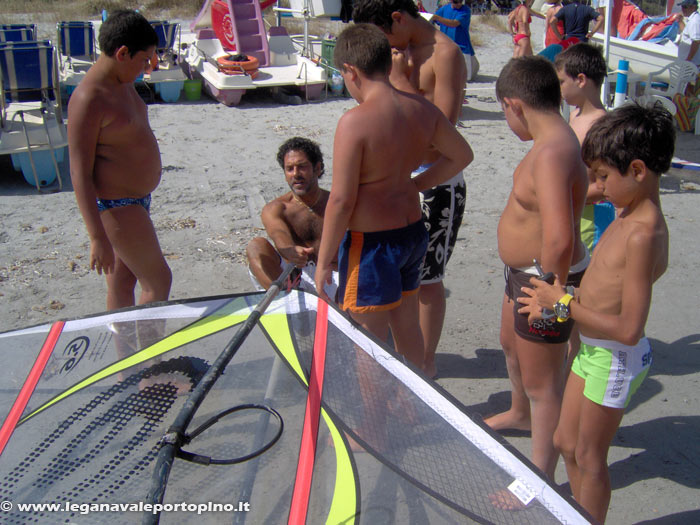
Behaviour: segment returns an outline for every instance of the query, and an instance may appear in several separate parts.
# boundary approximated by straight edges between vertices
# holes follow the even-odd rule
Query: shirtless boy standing
[[[350,93],[360,104],[340,117],[334,141],[333,180],[325,217],[316,276],[317,290],[330,278],[331,265],[339,246],[338,263],[340,276],[339,303],[361,325],[380,339],[385,340],[391,327],[396,349],[420,369],[424,365],[424,347],[418,319],[418,292],[421,266],[429,238],[423,224],[418,192],[437,185],[465,167],[474,158],[471,148],[439,109],[420,96],[398,91],[388,80],[392,64],[391,49],[386,36],[372,24],[356,24],[343,31],[337,40],[334,57]],[[442,155],[431,167],[412,180],[410,175],[432,145]]]
[[[324,163],[321,149],[314,141],[301,137],[294,137],[284,142],[280,147],[277,154],[277,160],[284,173],[290,191],[268,203],[263,208],[261,218],[269,240],[262,237],[255,237],[249,243],[246,250],[251,275],[262,288],[268,289],[272,282],[278,278],[286,265],[292,264],[302,269],[300,279],[302,289],[307,285],[314,290],[313,279],[323,225],[323,219],[330,192],[321,188],[318,183],[324,172]],[[325,292],[331,297],[335,297],[335,286],[328,285]]]
[[[575,108],[569,115],[569,123],[581,144],[588,131],[594,122],[606,114],[600,95],[600,89],[607,72],[607,66],[601,51],[597,46],[587,43],[579,43],[569,47],[556,56],[554,63],[564,101]],[[615,218],[615,208],[604,199],[602,192],[596,183],[592,170],[588,169],[589,186],[581,219],[581,239],[591,253],[604,230]],[[578,352],[579,346],[578,328],[574,326],[570,337],[567,361],[567,370],[569,370],[572,361]]]
[[[554,437],[556,447],[563,455],[574,498],[600,523],[604,523],[611,495],[611,488],[607,462],[608,449],[631,397],[646,376],[652,361],[651,347],[644,333],[652,295],[652,285],[666,271],[669,254],[669,234],[660,205],[659,190],[660,176],[669,169],[674,149],[675,136],[672,117],[660,106],[648,109],[635,105],[625,105],[602,117],[593,124],[583,143],[583,158],[594,173],[598,184],[605,195],[621,212],[602,236],[579,288],[570,295],[557,280],[553,286],[531,279],[535,291],[525,289],[541,307],[554,308],[561,320],[571,317],[580,328],[582,347],[575,360],[566,385],[560,419]],[[526,305],[521,311],[528,312],[534,308]],[[531,304],[526,296],[520,302]]]
[[[71,96],[68,108],[68,134],[71,177],[78,205],[90,238],[90,266],[100,274],[105,272],[107,283],[107,306],[109,310],[135,305],[135,288],[137,281],[142,289],[138,304],[167,300],[172,280],[171,272],[161,251],[149,213],[152,192],[161,180],[161,162],[157,141],[149,125],[146,107],[134,88],[135,78],[148,69],[158,41],[155,31],[143,16],[133,11],[115,11],[101,26],[99,37],[101,54]]]
[[[551,62],[541,57],[520,57],[509,61],[501,72],[496,84],[496,95],[502,105],[509,128],[523,141],[533,140],[533,145],[514,172],[512,190],[498,226],[498,252],[506,267],[506,291],[503,299],[501,318],[501,339],[512,389],[510,410],[487,419],[486,423],[496,430],[512,428],[532,430],[532,462],[553,480],[557,456],[552,439],[559,415],[563,386],[566,345],[572,323],[557,323],[554,318],[528,325],[527,315],[518,314],[516,298],[523,294],[519,288],[529,283],[530,276],[538,274],[532,262],[537,260],[545,272],[552,272],[564,281],[579,282],[588,261],[586,249],[580,240],[580,219],[588,185],[585,165],[582,161],[579,143],[574,133],[559,113],[560,97],[559,82]]]
[[[353,18],[356,23],[371,23],[383,30],[394,50],[390,80],[395,89],[421,95],[437,106],[454,125],[460,116],[467,76],[466,66],[460,49],[454,42],[420,15],[413,0],[357,0],[353,12]],[[441,184],[422,192],[423,219],[429,234],[428,250],[422,270],[419,297],[420,325],[424,336],[426,374],[432,377],[436,374],[434,359],[443,326],[446,308],[445,290],[443,283],[447,263],[453,251],[465,209],[466,187],[461,170]],[[439,158],[439,153],[431,149],[424,156],[419,167],[414,172],[415,177]]]

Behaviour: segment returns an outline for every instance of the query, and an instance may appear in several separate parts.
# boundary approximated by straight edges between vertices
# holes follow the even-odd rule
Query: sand
[[[232,109],[205,98],[198,102],[158,103],[149,105],[149,117],[160,146],[163,168],[162,182],[153,195],[152,217],[173,275],[172,299],[178,299],[252,290],[244,260],[245,243],[261,232],[259,213],[263,204],[287,189],[274,154],[285,138],[300,134],[318,141],[325,155],[326,172],[321,185],[330,189],[333,133],[339,116],[356,104],[350,99],[333,97],[297,106],[277,105],[268,94],[250,94]],[[662,202],[671,235],[670,266],[656,286],[646,331],[655,350],[652,371],[629,408],[609,454],[613,490],[608,522],[615,524],[640,523],[688,523],[700,521],[700,417],[699,413],[700,345],[697,299],[700,278],[693,269],[699,258],[700,178],[688,170],[675,170],[662,179]],[[502,266],[496,250],[496,226],[510,190],[512,171],[529,147],[510,133],[494,93],[496,76],[513,51],[509,36],[481,25],[483,45],[476,50],[482,67],[476,80],[469,84],[460,129],[475,151],[475,159],[465,174],[468,190],[467,209],[445,283],[449,292],[447,317],[437,359],[439,382],[468,410],[486,415],[508,407],[510,387],[499,341],[499,316],[503,287]],[[8,157],[0,157],[0,330],[7,330],[105,310],[105,280],[88,269],[88,238],[70,186],[67,163],[63,162],[64,192],[40,194],[12,170]],[[700,138],[686,132],[678,135],[677,156],[700,163]],[[508,435],[507,440],[529,457],[530,437]],[[541,49],[542,20],[533,21],[535,52]],[[566,483],[566,476],[561,460],[557,470],[557,482]]]

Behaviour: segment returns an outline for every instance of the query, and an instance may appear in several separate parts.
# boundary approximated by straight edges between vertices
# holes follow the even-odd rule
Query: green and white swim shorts
[[[581,335],[581,347],[572,365],[571,371],[585,380],[584,393],[585,397],[598,404],[614,408],[625,408],[647,374],[652,361],[652,351],[648,340],[645,336],[634,346],[625,345],[615,341],[589,338]]]

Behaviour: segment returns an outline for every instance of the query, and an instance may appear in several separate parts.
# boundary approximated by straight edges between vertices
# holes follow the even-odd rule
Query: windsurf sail
[[[525,458],[477,419],[470,416],[438,385],[423,378],[391,350],[354,325],[345,314],[309,293],[293,290],[273,300],[199,406],[182,449],[198,462],[175,458],[163,493],[160,523],[346,523],[499,523],[508,524],[589,523],[586,513],[540,474]],[[260,292],[164,303],[92,316],[0,334],[0,354],[3,358],[0,413],[6,438],[0,461],[0,501],[12,503],[3,513],[3,523],[136,523],[155,510],[145,506],[163,437],[215,361],[263,297]],[[517,511],[501,508],[503,499],[517,500]]]

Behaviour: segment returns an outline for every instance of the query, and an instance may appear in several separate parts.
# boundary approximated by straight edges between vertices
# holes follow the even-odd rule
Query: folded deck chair
[[[0,42],[27,41],[33,41],[36,37],[36,24],[0,24]]]
[[[74,21],[63,21],[57,23],[57,46],[59,54],[59,65],[63,68],[64,62],[81,64],[85,64],[87,69],[96,59],[95,31],[92,22]]]
[[[179,49],[180,31],[180,24],[166,21],[149,21],[158,36],[158,43],[156,47],[156,51],[160,64],[170,58],[175,62],[178,55],[177,49]]]
[[[34,152],[41,150],[49,150],[60,188],[63,188],[56,158],[55,149],[67,146],[67,136],[62,116],[61,105],[58,89],[56,50],[47,39],[42,41],[10,42],[0,43],[0,74],[1,78],[0,109],[0,153],[28,153],[37,189],[41,189],[33,157]]]

